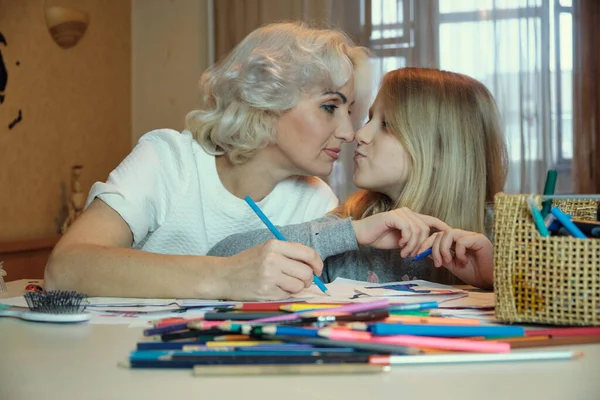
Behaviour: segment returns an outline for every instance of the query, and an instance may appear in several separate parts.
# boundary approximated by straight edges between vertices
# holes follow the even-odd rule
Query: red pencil
[[[204,320],[203,316],[198,318],[190,318],[192,319],[184,318],[168,318],[164,320],[162,320],[154,324],[154,327],[157,328],[181,323],[186,322],[205,321]]]
[[[600,327],[583,327],[579,328],[565,328],[537,329],[526,330],[525,333],[526,336],[535,336],[546,335],[554,337],[562,337],[583,336],[587,336],[600,335]]]

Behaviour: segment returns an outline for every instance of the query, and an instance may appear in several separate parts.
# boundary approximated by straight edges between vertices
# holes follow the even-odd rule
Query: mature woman
[[[354,140],[354,128],[364,116],[370,97],[367,50],[354,45],[346,35],[336,30],[312,29],[293,22],[263,26],[249,34],[225,59],[204,73],[201,80],[202,107],[186,116],[187,129],[181,133],[165,129],[150,132],[143,136],[135,148],[109,176],[106,182],[98,182],[91,188],[86,210],[70,228],[57,245],[46,268],[46,289],[72,289],[98,296],[123,296],[252,299],[287,296],[310,284],[314,273],[321,274],[322,262],[312,249],[298,244],[282,243],[274,247],[260,245],[231,258],[207,257],[206,253],[216,243],[230,234],[261,227],[261,222],[242,199],[250,195],[274,222],[281,225],[304,222],[320,217],[338,205],[337,199],[328,186],[315,176],[328,176],[339,154],[341,143]]]

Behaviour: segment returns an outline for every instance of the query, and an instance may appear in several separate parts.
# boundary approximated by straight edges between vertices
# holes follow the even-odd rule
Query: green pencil
[[[553,195],[555,191],[556,182],[557,178],[557,170],[548,170],[545,184],[543,194],[546,195]],[[548,199],[542,202],[542,207],[541,214],[544,219],[550,212],[552,204],[552,199]]]

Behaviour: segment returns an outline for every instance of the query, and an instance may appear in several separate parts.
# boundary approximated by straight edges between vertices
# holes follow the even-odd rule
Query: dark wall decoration
[[[8,70],[3,58],[2,53],[2,47],[0,47],[0,105],[3,103],[6,97],[6,89],[8,82]],[[10,129],[14,128],[15,125],[22,121],[22,110],[19,108],[18,115],[9,123],[8,128]],[[8,45],[5,37],[0,31],[0,44],[2,44],[6,47]],[[20,65],[20,61],[16,61],[16,66]]]

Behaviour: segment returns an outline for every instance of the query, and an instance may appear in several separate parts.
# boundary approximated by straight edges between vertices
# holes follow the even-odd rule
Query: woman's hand
[[[315,250],[301,244],[274,240],[270,240],[226,259],[226,264],[223,269],[223,276],[219,277],[224,284],[224,297],[230,300],[272,300],[285,299],[311,285],[313,281],[313,273],[320,277],[323,267],[323,262]]]
[[[358,243],[362,245],[367,245],[381,249],[392,249],[401,248],[401,257],[416,256],[421,245],[430,235],[432,228],[442,231],[451,229],[450,227],[442,221],[434,217],[413,212],[405,207],[382,213],[376,214],[363,219],[352,222]]]
[[[437,268],[443,266],[467,284],[483,288],[489,288],[493,287],[493,270],[494,266],[493,253],[493,245],[487,237],[482,234],[458,229],[452,229],[441,232],[437,232],[430,236],[421,246],[419,252],[432,248],[432,253],[430,257]]]

